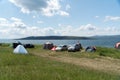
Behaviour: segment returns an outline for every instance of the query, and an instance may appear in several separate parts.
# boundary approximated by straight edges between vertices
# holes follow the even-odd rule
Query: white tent
[[[19,45],[14,49],[13,53],[14,53],[27,54],[28,53],[26,49],[21,45]]]

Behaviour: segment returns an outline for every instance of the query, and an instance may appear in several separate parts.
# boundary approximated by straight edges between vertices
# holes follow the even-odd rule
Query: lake
[[[115,38],[111,37],[106,37],[104,38],[100,38],[92,40],[19,40],[5,39],[0,39],[0,43],[11,43],[20,41],[21,43],[26,44],[30,44],[28,43],[33,44],[44,44],[44,43],[49,41],[50,42],[51,42],[55,45],[65,45],[63,44],[68,45],[72,45],[78,42],[79,41],[82,45],[84,47],[90,46],[94,46],[109,47],[114,47],[115,43],[119,42],[120,40],[120,38],[118,37]]]

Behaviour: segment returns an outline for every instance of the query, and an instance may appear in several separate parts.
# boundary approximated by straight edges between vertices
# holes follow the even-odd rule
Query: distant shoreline
[[[29,36],[31,37],[19,38],[14,40],[78,40],[82,39],[82,40],[95,39],[91,37],[85,37],[71,36]]]

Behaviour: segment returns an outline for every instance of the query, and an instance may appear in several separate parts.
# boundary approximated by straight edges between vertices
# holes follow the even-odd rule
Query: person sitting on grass
[[[82,50],[83,48],[80,42],[78,41],[75,45],[75,50],[78,51]]]

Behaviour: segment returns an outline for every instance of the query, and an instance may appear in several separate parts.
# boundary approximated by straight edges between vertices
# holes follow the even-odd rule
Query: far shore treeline
[[[95,39],[91,37],[86,37],[72,36],[29,36],[31,37],[20,38],[17,40],[73,40],[86,39]]]
[[[96,39],[108,40],[113,39],[120,40],[120,35],[107,35],[101,36],[97,35],[99,36],[91,36],[87,37],[83,36],[31,36],[22,38],[18,38],[14,40],[98,40]]]

